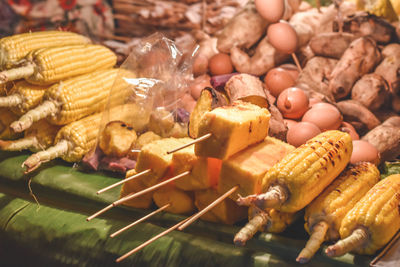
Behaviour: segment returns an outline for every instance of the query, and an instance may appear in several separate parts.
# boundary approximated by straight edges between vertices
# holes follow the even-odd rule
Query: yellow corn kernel
[[[107,69],[113,67],[116,63],[116,55],[109,49],[100,45],[89,45],[76,45],[44,48],[33,51],[27,55],[24,63],[19,67],[0,72],[0,83],[3,82],[24,78],[30,83],[41,85],[48,85],[65,79],[103,69]]]
[[[363,162],[349,168],[336,179],[315,199],[306,207],[305,214],[305,229],[311,236],[305,247],[298,256],[297,261],[304,263],[308,261],[316,252],[324,240],[328,241],[339,239],[339,231],[343,218],[347,213],[379,180],[380,176],[380,172],[374,164],[367,162]]]
[[[400,174],[395,174],[387,177],[379,182],[367,192],[364,196],[346,215],[343,220],[339,231],[341,239],[335,244],[327,248],[326,253],[329,256],[339,256],[351,251],[361,254],[373,254],[387,243],[396,233],[400,228],[400,214],[399,210],[400,204]]]
[[[241,205],[249,205],[254,203],[262,209],[271,208],[286,212],[295,212],[302,209],[321,193],[340,173],[346,166],[349,162],[352,151],[352,140],[349,134],[336,130],[332,130],[321,133],[287,155],[267,172],[262,181],[262,194],[245,198],[239,198],[238,201]]]
[[[33,32],[18,34],[0,39],[0,70],[2,69],[9,68],[15,65],[22,59],[31,51],[42,48],[54,46],[64,46],[71,45],[86,44],[90,43],[90,39],[84,36],[74,33],[70,32],[58,31],[43,31],[41,32]]]
[[[47,90],[48,86],[42,86],[34,85],[30,84],[25,81],[20,81],[15,83],[15,84],[7,96],[0,97],[0,107],[7,107],[11,109],[15,114],[20,115],[24,114],[29,110],[37,106],[41,101],[45,91]]]

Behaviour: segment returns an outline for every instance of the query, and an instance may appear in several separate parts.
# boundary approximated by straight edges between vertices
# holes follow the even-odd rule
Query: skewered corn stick
[[[101,112],[71,123],[61,128],[58,132],[54,141],[54,145],[45,150],[32,155],[25,160],[22,166],[26,166],[28,172],[33,170],[40,166],[42,162],[46,162],[59,157],[68,162],[79,162],[85,154],[89,152],[95,145],[102,116]]]
[[[310,205],[306,207],[305,218],[305,229],[311,236],[305,247],[300,253],[297,259],[298,262],[303,263],[307,262],[317,251],[324,240],[335,240],[339,239],[339,229],[343,219],[346,214],[367,192],[370,189],[379,181],[380,173],[374,164],[367,162],[363,162],[346,170],[325,189]]]
[[[6,140],[11,139],[19,138],[23,134],[13,132],[9,126],[14,121],[19,117],[16,115],[8,109],[4,108],[0,108],[0,139]]]
[[[280,233],[284,231],[289,225],[293,223],[298,216],[298,213],[292,213],[280,212],[275,209],[267,209],[264,211],[256,207],[251,207],[249,210],[249,222],[235,235],[234,240],[234,244],[238,246],[244,246],[246,242],[252,238],[258,231],[276,233]]]
[[[101,70],[69,79],[56,84],[52,86],[44,92],[42,103],[22,116],[19,120],[12,123],[11,128],[16,132],[20,132],[30,127],[32,123],[41,119],[47,118],[51,124],[59,125],[64,125],[77,120],[83,117],[103,110],[107,103],[111,88],[113,87],[112,102],[122,103],[131,92],[128,86],[123,82],[116,82],[114,86],[114,81],[117,77],[118,69],[111,69],[107,70]]]
[[[379,182],[367,192],[364,196],[346,215],[343,220],[339,231],[341,239],[336,244],[329,246],[326,250],[327,256],[339,256],[352,251],[361,254],[373,254],[379,249],[383,247],[396,233],[400,228],[400,215],[399,211],[400,201],[400,174],[396,174],[387,177]]]
[[[15,114],[20,115],[24,114],[29,110],[37,106],[40,102],[45,92],[49,86],[42,86],[34,85],[30,84],[25,81],[20,81],[15,83],[14,87],[13,87],[8,95],[0,98],[0,107],[6,107],[10,108]]]
[[[95,71],[95,70],[111,68],[116,64],[116,55],[109,49],[103,46],[87,44],[88,45],[76,45],[56,47],[44,48],[33,51],[27,55],[24,62],[19,67],[6,70],[0,72],[0,84],[9,81],[25,78],[29,83],[41,85],[47,85],[72,77]]]
[[[90,39],[84,36],[74,33],[70,32],[58,31],[43,31],[41,32],[32,32],[20,34],[15,35],[6,37],[0,39],[0,69],[8,68],[19,63],[19,61],[25,57],[30,51],[42,48],[54,46],[64,46],[71,45],[86,44],[90,43]]]
[[[347,133],[335,130],[331,130],[322,133],[313,138],[287,155],[267,172],[262,181],[262,190],[263,194],[253,195],[238,199],[238,204],[243,205],[249,205],[254,204],[261,209],[274,208],[284,212],[294,212],[302,209],[316,197],[336,178],[349,162],[352,151],[352,141],[351,136]]]
[[[52,145],[53,145],[56,135],[60,127],[49,124],[46,120],[40,120],[40,121],[32,125],[32,127],[25,131],[23,138],[11,141],[4,141],[0,140],[0,150],[13,151],[20,151],[25,149],[29,149],[34,152],[46,149]]]

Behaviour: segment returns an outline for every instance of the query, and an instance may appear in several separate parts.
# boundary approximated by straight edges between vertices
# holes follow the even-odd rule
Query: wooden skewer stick
[[[157,189],[171,182],[179,179],[189,174],[190,172],[191,171],[186,171],[176,176],[164,181],[157,184],[144,190],[131,194],[116,201],[111,204],[112,206],[116,206],[122,203],[140,196],[144,194],[148,193]]]
[[[292,53],[291,55],[300,73],[301,71],[302,73],[302,68],[297,57],[295,53]]]
[[[134,153],[139,153],[142,151],[139,149],[132,149],[131,152]]]
[[[97,194],[101,194],[102,193],[119,185],[132,180],[150,172],[151,172],[151,169],[147,169],[147,170],[141,172],[126,178],[118,182],[104,188],[98,191],[97,190]]]
[[[170,154],[187,147],[194,144],[202,141],[206,139],[207,139],[212,136],[212,133],[207,133],[209,134],[206,134],[198,138],[197,138],[190,142],[186,144],[172,150],[167,152],[167,154]]]
[[[191,224],[196,220],[219,204],[226,198],[236,191],[238,188],[239,190],[239,185],[236,185],[224,194],[218,198],[202,210],[193,216],[187,221],[185,223],[178,227],[178,230],[182,230],[184,229]]]
[[[110,235],[111,239],[112,238],[118,235],[128,229],[144,221],[154,215],[166,209],[172,205],[169,203],[165,205],[156,210],[141,218],[126,226],[117,231]]]
[[[111,204],[107,206],[94,214],[88,217],[86,220],[89,221],[105,212],[114,207],[112,204]]]
[[[182,224],[189,220],[192,217],[189,217],[185,219],[171,227],[159,234],[150,239],[127,253],[120,257],[116,260],[117,263],[120,262],[128,257],[133,254],[137,252],[148,245],[160,238],[166,235],[171,232],[177,228]]]

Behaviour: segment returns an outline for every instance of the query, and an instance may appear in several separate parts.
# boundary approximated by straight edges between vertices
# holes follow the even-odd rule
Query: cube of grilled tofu
[[[143,183],[142,181],[143,177],[139,177],[139,178],[134,179],[127,182],[123,184],[120,194],[120,198],[122,198],[130,194],[141,191],[147,188]],[[133,207],[135,208],[146,209],[150,208],[153,202],[152,197],[154,192],[150,192],[143,195],[137,198],[132,199],[122,203],[124,204],[122,205]],[[136,174],[136,170],[131,170],[127,173],[127,177],[132,176]]]
[[[222,193],[227,191],[236,185],[240,186],[237,193],[244,196],[260,193],[262,180],[266,173],[272,166],[278,162],[287,154],[295,149],[295,147],[272,137],[267,137],[264,141],[258,144],[251,146],[237,154],[222,162],[222,166],[219,180],[218,191]],[[229,197],[235,200],[237,199],[237,194],[233,194]]]
[[[144,175],[143,182],[145,186],[151,186],[155,184],[162,178],[167,174],[170,169],[172,161],[172,154],[167,154],[167,152],[175,148],[183,145],[191,141],[191,138],[167,138],[163,139],[157,140],[143,146],[139,154],[137,162],[135,169],[137,173],[150,169],[152,171]]]
[[[251,145],[261,141],[267,136],[269,124],[270,114],[268,110],[247,102],[236,101],[230,106],[220,107],[204,114],[199,124],[198,133],[198,137],[211,133],[211,137],[195,144],[195,151],[196,155],[206,157],[212,157],[221,159],[225,159]]]
[[[177,175],[186,171],[190,171],[190,174],[185,176],[180,179],[175,181],[176,187],[186,191],[199,190],[206,189],[212,187],[216,187],[218,182],[219,176],[219,172],[221,167],[222,161],[218,159],[212,158],[201,157],[197,157],[194,152],[194,146],[190,146],[174,153],[172,158],[173,174]]]
[[[201,219],[207,221],[224,223],[225,224],[231,225],[247,217],[247,207],[239,206],[232,200],[228,198],[226,199],[209,211],[202,216]],[[206,207],[216,199],[221,196],[216,189],[210,189],[195,191],[195,203],[196,207],[200,210]]]
[[[195,208],[193,194],[190,192],[186,192],[177,188],[173,185],[168,185],[163,187],[156,191],[153,195],[153,199],[155,203],[159,208],[167,204],[171,204],[165,211],[177,214],[190,214],[194,212]]]

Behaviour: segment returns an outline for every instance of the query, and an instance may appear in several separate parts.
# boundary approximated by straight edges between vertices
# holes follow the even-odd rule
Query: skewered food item
[[[113,88],[113,93],[110,98],[110,105],[122,104],[124,100],[131,92],[128,85],[123,82],[115,82],[119,69],[110,69],[108,70],[101,70],[69,79],[61,82],[50,87],[44,94],[42,103],[22,116],[19,120],[14,122],[11,126],[14,131],[20,132],[30,127],[32,123],[41,119],[46,118],[53,124],[58,125],[64,125],[96,112],[103,110],[108,101],[111,88]]]
[[[29,149],[34,152],[38,152],[39,151],[47,148],[53,145],[55,138],[60,127],[53,125],[49,124],[46,120],[41,120],[31,125],[33,126],[24,132],[24,136],[23,138],[11,141],[4,141],[0,140],[0,150],[15,151],[20,151],[25,149]]]
[[[251,146],[227,159],[222,161],[222,164],[218,188],[219,193],[225,192],[234,186],[239,184],[238,194],[245,196],[253,194],[257,194],[261,193],[261,185],[262,179],[270,168],[295,149],[294,147],[286,143],[272,137],[266,137],[264,141],[258,144]],[[237,198],[236,194],[229,197],[235,201]]]
[[[65,46],[70,45],[87,44],[91,42],[88,38],[78,34],[70,32],[58,31],[42,31],[40,32],[33,32],[18,34],[0,39],[0,69],[10,68],[18,63],[22,59],[31,51],[43,48],[54,46]]]
[[[170,171],[172,162],[172,154],[168,154],[167,151],[187,143],[193,139],[187,138],[163,138],[165,139],[156,140],[148,144],[143,146],[139,154],[137,162],[135,169],[137,173],[139,173],[148,170],[152,170],[148,173],[143,175],[143,179],[142,180],[145,186],[150,186],[154,185]]]
[[[123,183],[120,193],[120,198],[122,198],[130,194],[138,192],[143,190],[147,188],[146,187],[141,180],[145,177],[138,177],[136,178]],[[153,192],[148,193],[144,194],[141,197],[132,199],[124,202],[123,205],[133,207],[135,208],[146,209],[150,208],[153,202]],[[130,177],[137,174],[137,172],[134,169],[130,170],[126,173],[126,178]]]
[[[154,192],[153,197],[154,202],[158,207],[162,207],[167,204],[171,204],[165,211],[177,214],[189,214],[193,213],[195,209],[193,195],[190,194],[190,192],[186,192],[177,188],[174,185],[170,184],[161,188]]]
[[[336,244],[329,246],[326,250],[327,256],[339,256],[351,251],[361,254],[372,254],[385,245],[396,233],[400,228],[400,217],[398,209],[400,202],[399,192],[400,188],[400,175],[396,174],[387,177],[379,182],[367,192],[365,196],[347,213],[343,220],[339,231],[341,239]]]
[[[225,224],[231,225],[245,218],[247,213],[247,208],[238,206],[232,199],[226,198],[220,203],[208,212],[204,214],[201,218],[202,220],[214,222],[221,222]],[[194,191],[195,199],[195,204],[198,209],[201,210],[208,206],[211,203],[221,195],[213,188],[209,188],[209,189]]]
[[[22,136],[22,133],[16,133],[10,128],[10,124],[18,118],[18,116],[16,115],[8,109],[6,108],[0,108],[0,139],[6,140],[10,139],[14,139],[18,138]]]
[[[249,205],[254,204],[262,209],[271,208],[275,208],[284,212],[294,212],[300,210],[310,203],[315,198],[336,178],[349,162],[352,151],[352,141],[351,136],[347,133],[334,130],[330,130],[322,133],[311,139],[305,144],[299,147],[287,155],[270,169],[265,176],[262,181],[262,194],[256,195],[252,195],[238,199],[238,203],[242,205]]]
[[[250,103],[240,101],[236,101],[230,106],[220,107],[205,113],[199,124],[198,131],[198,135],[201,136],[212,133],[210,137],[203,141],[195,144],[195,152],[197,156],[212,157],[221,159],[225,159],[251,145],[261,141],[268,135],[268,126],[270,115],[267,109],[259,107]]]
[[[14,87],[11,89],[8,95],[0,98],[0,107],[7,107],[11,109],[15,114],[20,115],[24,114],[31,109],[35,107],[40,103],[45,92],[50,86],[43,86],[30,84],[25,81],[20,81],[15,83]]]
[[[126,156],[134,145],[137,138],[137,135],[132,126],[128,125],[121,121],[111,121],[106,125],[99,138],[99,146],[102,150],[105,155],[109,156],[122,157]]]
[[[379,181],[380,177],[379,171],[374,164],[365,162],[349,168],[336,179],[315,199],[306,207],[305,218],[305,228],[310,235],[310,238],[305,247],[300,253],[297,259],[298,262],[303,263],[307,262],[316,252],[324,240],[335,240],[339,239],[339,229],[343,219],[349,210],[353,208],[356,203]]]
[[[264,232],[279,233],[283,232],[286,228],[296,220],[298,216],[298,213],[291,213],[281,212],[275,209],[267,209],[263,211],[258,208],[253,206],[254,207],[250,207],[248,212],[249,222],[235,235],[234,240],[235,245],[240,246],[244,246],[246,242],[252,238],[258,231]]]
[[[68,78],[102,69],[112,68],[116,63],[116,56],[112,51],[105,47],[100,45],[73,45],[71,46],[66,46],[45,48],[33,51],[28,54],[20,67],[7,70],[0,72],[0,83],[25,78],[29,83],[41,85],[48,85]]]

